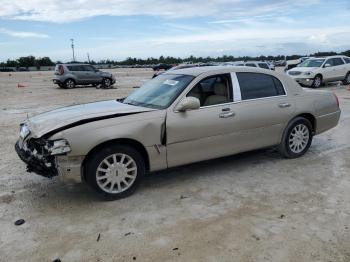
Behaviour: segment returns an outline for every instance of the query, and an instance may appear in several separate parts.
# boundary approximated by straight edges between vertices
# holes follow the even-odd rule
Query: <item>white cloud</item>
[[[39,33],[33,32],[16,31],[10,30],[4,28],[0,28],[0,34],[5,34],[13,37],[24,38],[47,38],[50,37],[46,34]]]
[[[42,21],[46,21],[58,23],[64,23],[102,15],[120,16],[141,15],[159,16],[169,18],[196,17],[220,17],[220,19],[232,19],[232,17],[256,16],[275,12],[282,13],[303,6],[310,6],[319,2],[319,0],[311,0],[307,1],[301,0],[296,0],[290,1],[286,0],[262,2],[258,1],[230,0],[213,0],[209,1],[197,0],[142,0],[61,0],[0,0],[1,7],[0,12],[0,17],[9,19]]]

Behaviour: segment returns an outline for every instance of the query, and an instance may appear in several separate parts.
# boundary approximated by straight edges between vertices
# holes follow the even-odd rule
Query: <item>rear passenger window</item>
[[[346,63],[350,63],[350,58],[345,57],[344,60]]]
[[[249,67],[255,67],[257,66],[253,63],[246,63],[245,65]]]
[[[276,78],[270,75],[258,73],[240,72],[236,73],[237,77],[240,87],[242,100],[254,99],[259,98],[270,97],[282,95],[285,95],[285,92],[281,82]]]

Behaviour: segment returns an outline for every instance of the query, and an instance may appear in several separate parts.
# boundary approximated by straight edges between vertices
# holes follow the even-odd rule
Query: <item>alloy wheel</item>
[[[118,153],[107,156],[104,160],[103,158],[96,171],[96,177],[97,185],[105,192],[114,194],[123,192],[132,186],[137,176],[137,166],[135,160],[127,154]]]
[[[290,150],[294,153],[298,154],[302,152],[307,146],[310,138],[310,134],[309,130],[307,126],[303,124],[299,124],[294,127],[290,133],[288,142]]]

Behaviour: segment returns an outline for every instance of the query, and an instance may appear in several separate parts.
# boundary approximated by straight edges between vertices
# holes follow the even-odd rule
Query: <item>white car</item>
[[[272,69],[271,69],[268,63],[259,61],[247,61],[246,63],[245,61],[245,66],[252,67],[256,67],[270,70],[274,70]]]
[[[336,81],[342,81],[346,85],[350,84],[350,58],[346,56],[329,56],[331,57],[320,58],[316,58],[308,59],[303,62],[296,67],[292,69],[287,71],[288,75],[296,80],[299,84],[303,86],[307,86],[317,88],[326,83]]]

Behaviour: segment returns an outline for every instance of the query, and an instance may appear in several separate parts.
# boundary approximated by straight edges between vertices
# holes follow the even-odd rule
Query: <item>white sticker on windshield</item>
[[[175,85],[180,81],[173,80],[165,80],[163,84],[169,85],[173,86]]]

